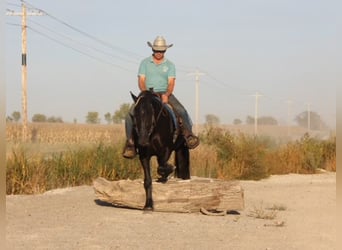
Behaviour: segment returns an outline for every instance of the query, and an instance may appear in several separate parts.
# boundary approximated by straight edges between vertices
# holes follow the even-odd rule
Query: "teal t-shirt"
[[[176,77],[176,73],[175,66],[172,62],[165,58],[164,57],[164,61],[160,64],[155,64],[153,61],[152,55],[142,61],[139,68],[138,75],[144,75],[146,78],[146,85],[147,89],[154,88],[152,89],[156,92],[165,92],[167,91],[168,83],[168,79],[170,78],[174,78]]]

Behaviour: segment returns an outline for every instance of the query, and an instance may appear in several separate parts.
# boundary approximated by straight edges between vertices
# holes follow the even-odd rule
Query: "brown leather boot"
[[[126,143],[123,153],[123,157],[129,159],[133,159],[136,155],[136,150],[133,140],[129,139],[131,140],[127,140]]]
[[[193,149],[197,147],[198,146],[200,142],[198,137],[192,134],[189,135],[185,137],[186,143],[189,149]]]

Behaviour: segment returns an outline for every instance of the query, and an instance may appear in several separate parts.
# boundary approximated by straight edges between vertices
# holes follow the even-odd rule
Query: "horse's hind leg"
[[[175,174],[177,178],[188,179],[190,179],[190,157],[189,148],[183,144],[182,145],[178,147],[175,151],[175,161],[176,165]]]

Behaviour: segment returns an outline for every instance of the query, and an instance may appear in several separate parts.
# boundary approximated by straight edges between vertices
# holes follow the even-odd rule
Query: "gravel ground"
[[[128,209],[99,205],[95,202],[96,198],[92,186],[83,186],[71,188],[53,190],[40,195],[19,195],[6,197],[7,249],[106,249],[237,249],[256,250],[323,249],[331,250],[336,248],[336,173],[328,172],[314,175],[298,175],[294,174],[271,177],[260,181],[239,181],[244,190],[245,209],[237,215],[215,216],[208,216],[198,213],[188,214],[155,212],[151,213],[144,213],[139,210]],[[271,219],[257,218],[257,215],[264,217],[275,217]]]

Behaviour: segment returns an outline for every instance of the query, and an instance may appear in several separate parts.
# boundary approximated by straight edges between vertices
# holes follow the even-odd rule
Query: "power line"
[[[6,1],[7,5],[18,7],[21,7],[21,5],[8,2],[7,3]]]
[[[130,72],[132,72],[133,71],[121,66],[107,61],[95,56],[91,55],[80,50],[55,39],[33,28],[29,26],[28,27],[28,28],[38,34],[55,42],[65,47],[73,50],[81,54],[98,61],[102,63],[104,63],[121,69]]]
[[[25,29],[27,28],[40,35],[65,47],[73,50],[81,54],[98,61],[121,69],[129,72],[133,71],[121,66],[92,55],[74,47],[58,40],[32,27],[27,25],[25,20]],[[76,42],[94,50],[110,56],[119,58],[128,62],[134,63],[138,63],[120,57],[109,54],[105,52],[94,47],[89,46],[83,43],[79,42],[72,38],[62,34],[56,32],[49,28],[34,21],[30,20],[30,22],[32,22],[48,30],[53,33],[63,37],[71,41]],[[14,10],[7,9],[7,15],[15,16],[19,16],[22,14],[21,13],[13,11]],[[39,10],[40,11],[34,11],[26,14],[29,15],[43,15],[44,12]],[[17,26],[23,26],[18,24],[13,23],[7,23],[8,25]]]
[[[202,71],[203,73],[204,71],[206,75],[213,80],[219,84],[220,86],[232,89],[240,93],[241,94],[246,94],[250,92],[251,91],[234,86],[218,79],[208,72],[203,70]]]
[[[128,69],[119,65],[113,63],[100,58],[92,55],[74,47],[56,39],[36,29],[26,25],[26,27],[35,33],[36,33],[58,44],[75,51],[83,55],[98,61],[105,64],[116,67],[129,72],[133,72],[133,70]],[[20,24],[10,23],[6,22],[7,25],[17,26],[21,26]]]
[[[45,11],[34,6],[30,3],[26,2],[28,1],[20,0],[28,5],[44,13],[49,17],[58,22],[75,31],[99,43],[105,46],[118,51],[125,54],[132,56],[141,58],[141,56],[137,54],[136,53],[113,45],[94,36],[86,32],[81,30],[82,29],[77,28],[70,24],[52,15]]]
[[[6,22],[7,25],[16,26],[20,26],[21,28],[21,24],[13,23]]]
[[[32,20],[29,21],[32,22],[37,25],[49,31],[50,32],[62,37],[70,41],[78,44],[82,46],[100,53],[104,55],[109,56],[113,58],[119,59],[123,61],[125,61],[129,63],[135,64],[139,63],[137,61],[133,61],[119,56],[108,53],[93,46],[88,45],[82,42],[76,40],[72,38],[71,37],[57,32],[44,25],[40,24],[39,23]],[[32,26],[31,28],[33,29]],[[41,33],[42,35],[42,32]]]

